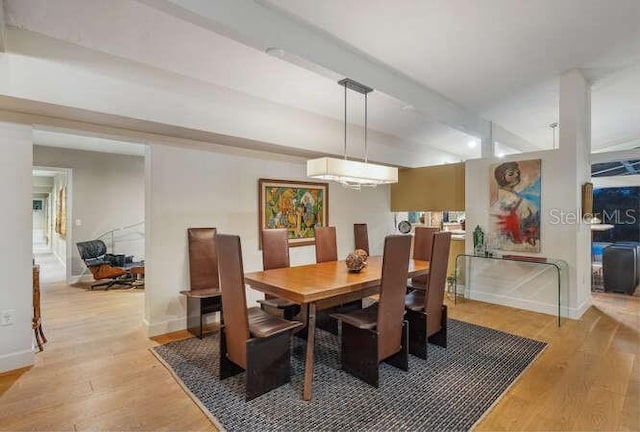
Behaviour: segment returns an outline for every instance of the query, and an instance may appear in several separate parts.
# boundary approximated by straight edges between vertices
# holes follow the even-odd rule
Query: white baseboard
[[[569,318],[577,320],[581,318],[584,313],[590,308],[592,304],[592,300],[591,296],[587,296],[589,297],[580,305],[576,308],[570,308],[569,311]]]
[[[557,316],[558,312],[557,305],[539,302],[506,296],[498,295],[491,293],[482,292],[475,290],[471,290],[470,295],[470,299],[517,308]],[[469,294],[468,291],[465,295]]]
[[[177,318],[160,322],[151,323],[145,319],[143,319],[143,326],[145,329],[148,337],[152,337],[174,332],[187,329],[186,316],[181,318]]]
[[[152,337],[174,332],[187,329],[186,317],[184,318],[177,318],[157,323],[150,324],[146,319],[142,319],[142,324],[146,331],[148,337]],[[205,324],[210,324],[215,322],[219,322],[220,313],[212,314],[204,315],[204,320]]]
[[[551,304],[518,298],[498,295],[490,293],[481,292],[473,290],[470,297],[471,299],[526,310],[556,316],[558,315],[558,306],[555,304]],[[563,314],[563,318],[568,318],[576,320],[580,319],[583,314],[588,310],[591,305],[591,299],[590,297],[576,308],[571,308],[566,305],[562,305]],[[469,295],[469,291],[465,291],[465,296]]]
[[[0,373],[22,368],[24,367],[33,365],[35,360],[33,351],[34,350],[30,349],[7,354],[5,354],[0,356]]]

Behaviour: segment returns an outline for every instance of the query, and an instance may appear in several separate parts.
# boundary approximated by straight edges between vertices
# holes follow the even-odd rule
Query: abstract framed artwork
[[[500,250],[539,253],[541,248],[540,241],[541,219],[541,159],[534,160],[512,161],[491,165],[490,170],[490,221],[489,238],[493,248]]]
[[[309,245],[315,243],[315,227],[328,226],[328,183],[264,179],[259,179],[259,198],[258,202],[259,212],[259,229],[288,228],[289,247]],[[259,235],[259,247],[261,248],[261,236]]]
[[[55,232],[59,234],[62,239],[66,238],[67,227],[66,214],[66,197],[67,195],[66,186],[63,186],[58,192],[56,203],[55,228]]]

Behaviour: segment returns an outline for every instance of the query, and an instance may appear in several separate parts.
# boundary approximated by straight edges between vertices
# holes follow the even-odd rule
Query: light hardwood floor
[[[146,338],[141,326],[144,293],[140,291],[90,291],[61,284],[44,283],[42,287],[44,329],[49,340],[44,352],[36,354],[36,364],[31,368],[0,376],[0,430],[216,430],[148,349],[156,344],[189,336],[183,332],[151,340]],[[549,342],[548,348],[517,382],[478,426],[476,430],[640,430],[640,297],[601,294],[594,297],[594,306],[578,321],[568,321],[558,329],[554,317],[484,303],[465,301],[450,306],[450,317]]]

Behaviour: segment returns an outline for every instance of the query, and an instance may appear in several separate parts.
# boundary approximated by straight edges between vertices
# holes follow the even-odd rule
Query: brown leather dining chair
[[[326,227],[315,227],[315,243],[316,263],[320,263],[334,261],[338,261],[337,243],[336,228],[332,226]],[[339,326],[338,321],[332,318],[330,314],[337,311],[337,307],[333,307],[326,310],[318,311],[316,318],[316,326],[337,336],[339,332]]]
[[[355,249],[362,249],[369,254],[369,247],[368,236],[367,223],[354,223],[354,229]]]
[[[202,338],[204,333],[204,315],[221,311],[221,294],[219,286],[218,261],[216,246],[216,228],[188,228],[188,249],[190,290],[180,291],[187,299],[187,329],[197,337]]]
[[[427,341],[446,348],[447,342],[447,307],[444,303],[444,296],[451,236],[449,232],[434,233],[430,266],[430,276],[428,280],[426,291],[422,290],[414,290],[406,296],[405,303],[409,325],[409,352],[423,359],[427,359]]]
[[[270,229],[261,231],[262,241],[262,248],[263,270],[285,268],[290,266],[288,235],[288,231],[285,227],[280,229]],[[283,318],[290,320],[300,312],[300,306],[288,300],[265,294],[265,300],[258,300],[263,310],[270,313],[274,313],[278,315],[282,314]]]
[[[251,400],[290,381],[290,344],[292,331],[302,326],[302,323],[285,320],[265,312],[257,307],[247,308],[241,245],[239,236],[218,234],[217,239],[217,248],[219,260],[220,284],[222,295],[224,325],[220,329],[220,381],[246,370],[246,401]]]
[[[425,227],[416,227],[414,233],[413,259],[429,261],[431,260],[433,241],[433,235],[440,231],[439,228]],[[417,276],[411,279],[407,286],[408,289],[426,290],[429,277],[429,273],[423,275]]]
[[[332,261],[338,261],[337,240],[336,229],[333,225],[328,227],[319,227],[315,228],[315,241],[316,263],[320,263]],[[316,318],[316,326],[335,335],[339,334],[339,325],[338,321],[331,317],[331,313],[336,312],[343,312],[362,308],[362,301],[359,300],[347,303],[318,312]]]
[[[411,243],[411,237],[402,235],[390,235],[385,238],[379,302],[367,308],[347,313],[340,313],[331,315],[342,322],[342,342],[341,355],[342,369],[373,386],[378,387],[379,379],[379,363],[383,361],[405,371],[408,371],[408,352],[407,323],[404,319],[404,303]]]
[[[319,227],[315,228],[315,244],[316,262],[320,263],[332,261],[338,261],[336,229],[333,225],[327,227]]]

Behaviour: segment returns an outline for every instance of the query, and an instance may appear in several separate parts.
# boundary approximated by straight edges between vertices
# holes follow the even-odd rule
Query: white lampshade
[[[307,176],[313,178],[334,181],[358,189],[362,186],[376,186],[380,184],[398,183],[398,171],[396,167],[390,167],[374,164],[342,159],[328,157],[324,157],[307,161]]]

